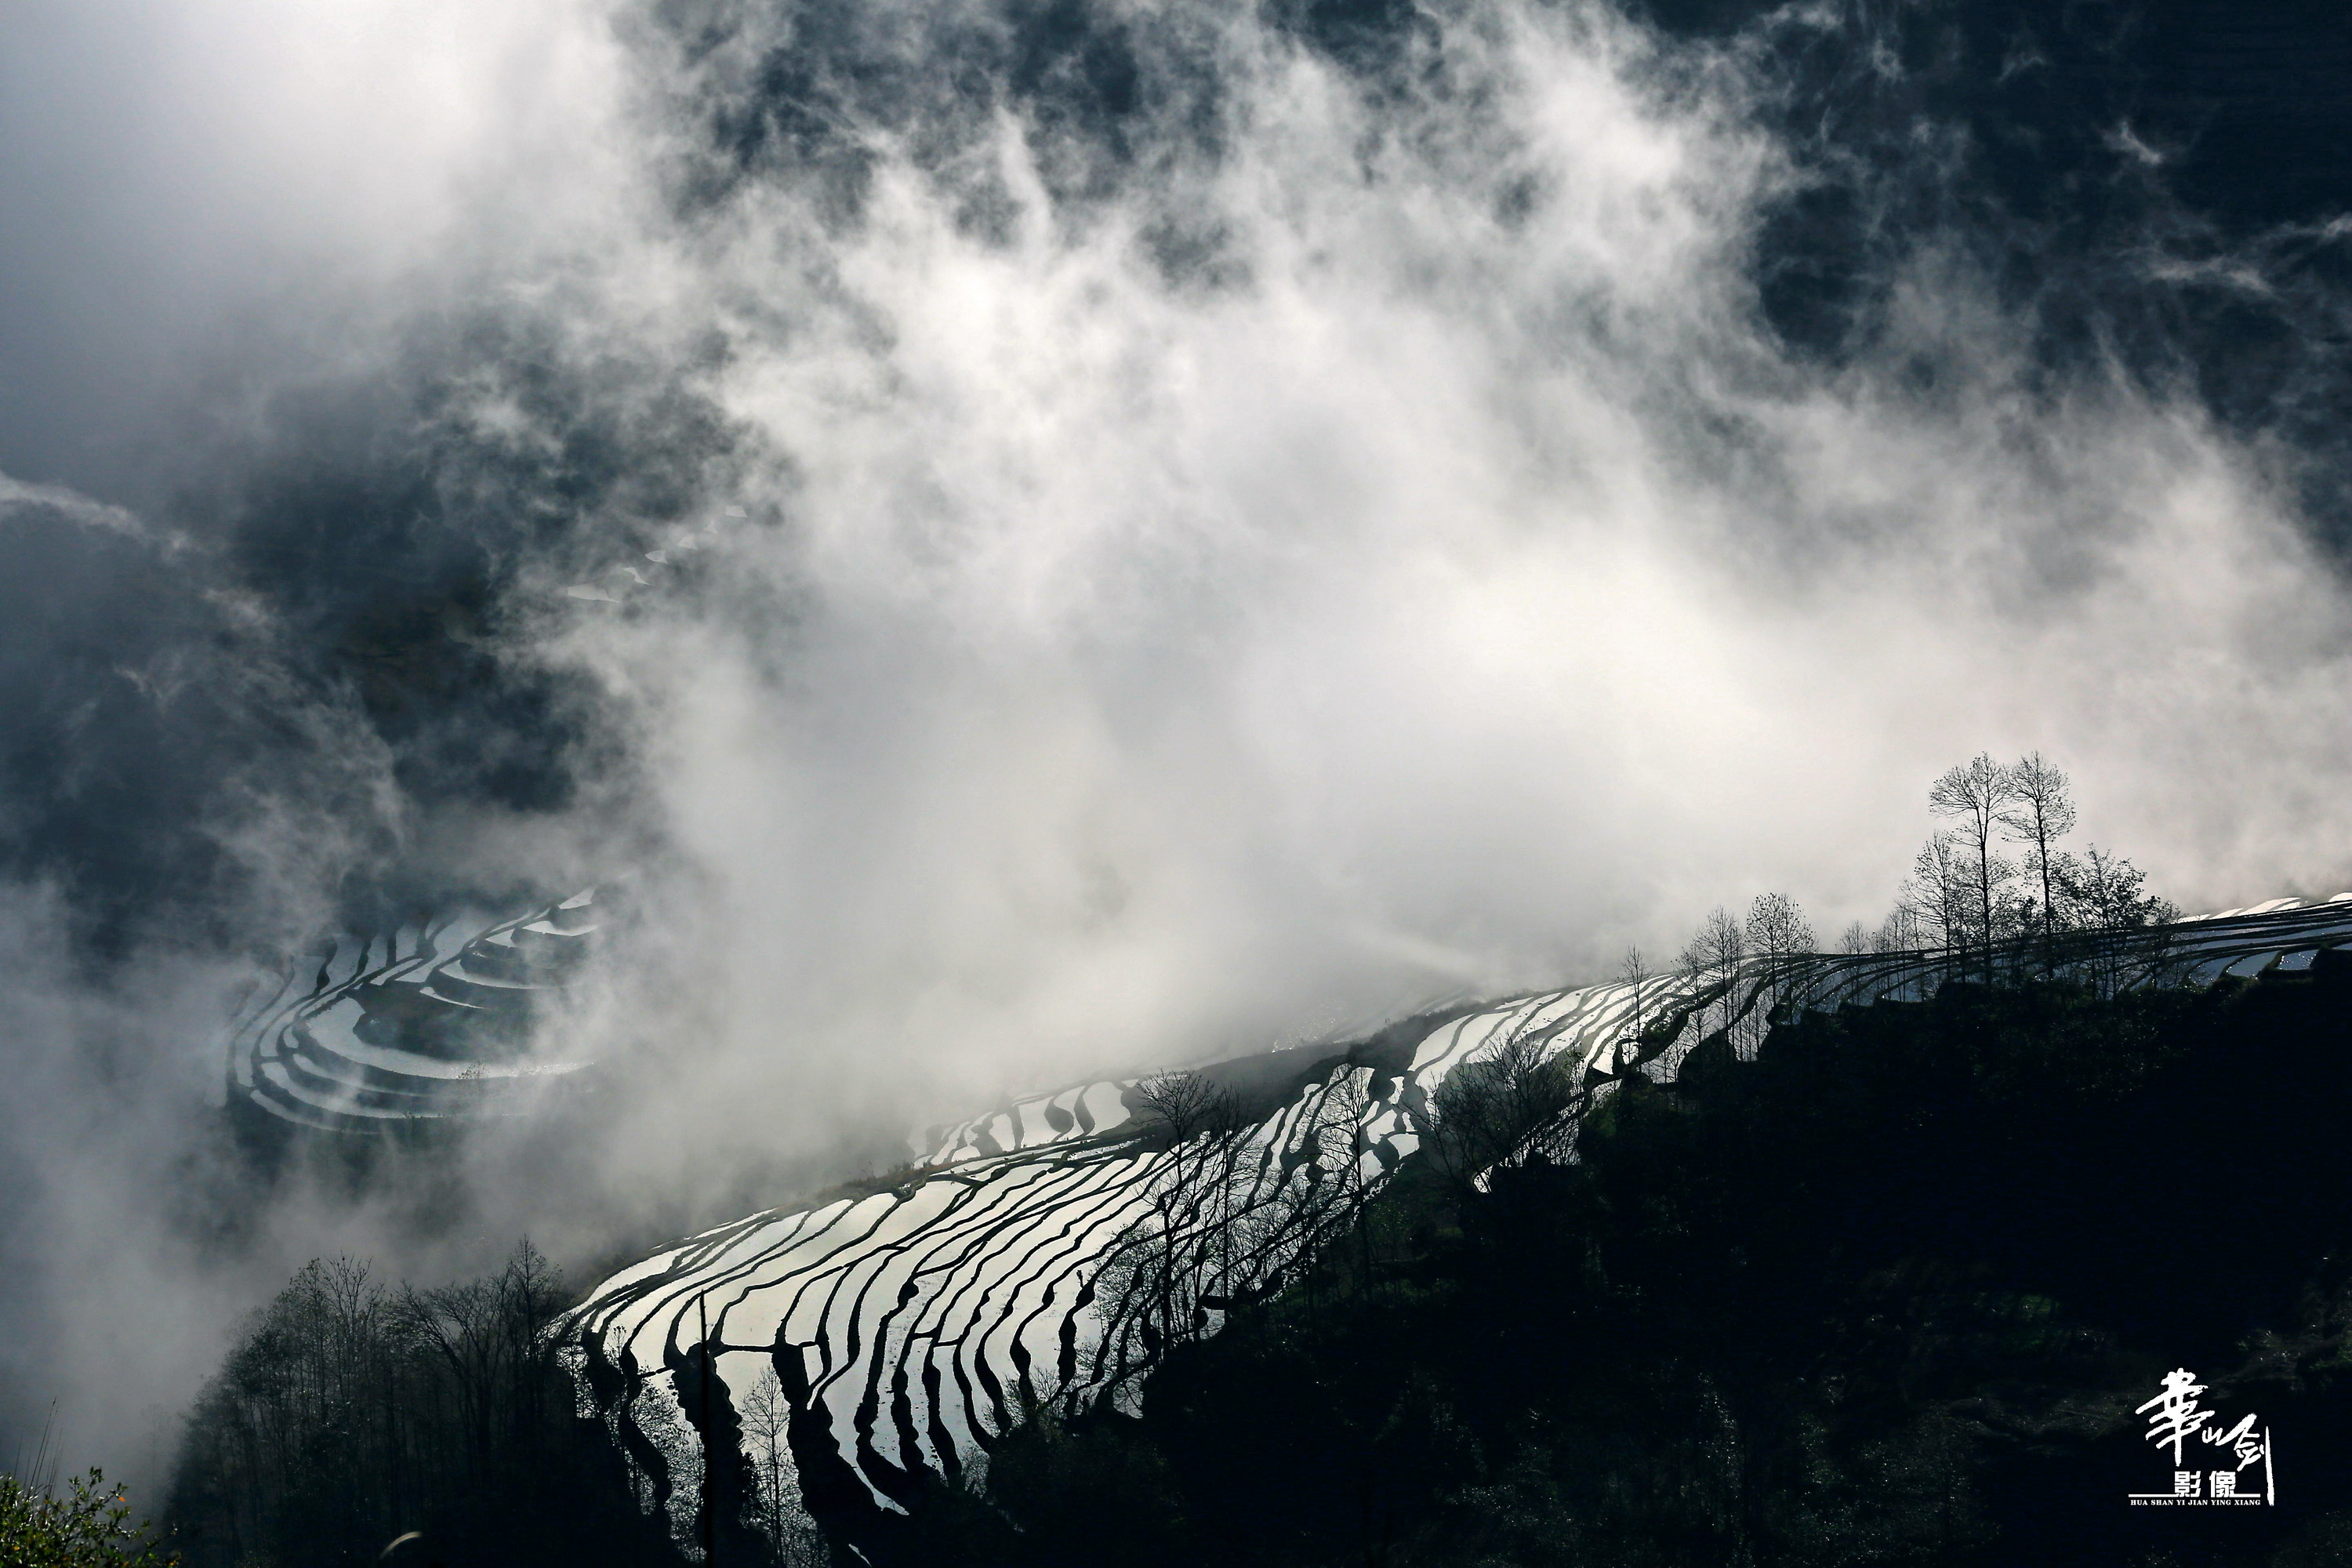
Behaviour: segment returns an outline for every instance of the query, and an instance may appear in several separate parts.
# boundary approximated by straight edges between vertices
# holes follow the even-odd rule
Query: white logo
[[[2179,1368],[2163,1377],[2160,1392],[2135,1410],[2149,1419],[2146,1440],[2168,1452],[2174,1468],[2171,1491],[2128,1494],[2132,1506],[2273,1506],[2275,1501],[2272,1438],[2266,1426],[2256,1436],[2257,1415],[2250,1413],[2227,1428],[2219,1427],[2215,1413],[2200,1407],[2197,1398],[2208,1390],[2188,1370]],[[2234,1458],[2233,1468],[2181,1468],[2186,1463]],[[2244,1474],[2259,1461],[2260,1477]]]

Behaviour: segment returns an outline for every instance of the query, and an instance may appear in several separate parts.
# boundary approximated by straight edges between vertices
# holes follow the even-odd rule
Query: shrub
[[[178,1553],[163,1551],[144,1520],[133,1526],[126,1496],[94,1467],[86,1476],[68,1479],[63,1498],[37,1489],[12,1476],[0,1475],[0,1568],[161,1568],[179,1563]]]

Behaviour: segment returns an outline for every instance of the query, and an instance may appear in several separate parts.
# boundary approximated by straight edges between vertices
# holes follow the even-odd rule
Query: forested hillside
[[[168,1522],[190,1568],[374,1563],[391,1542],[415,1531],[398,1561],[457,1568],[522,1563],[607,1563],[651,1568],[675,1558],[663,1529],[640,1514],[628,1470],[596,1425],[574,1417],[575,1394],[548,1330],[566,1299],[561,1279],[526,1242],[506,1268],[492,1277],[426,1291],[386,1283],[351,1259],[313,1262],[260,1314],[190,1415]]]
[[[1149,1384],[1141,1418],[1038,1419],[998,1452],[982,1486],[937,1491],[889,1545],[904,1563],[1391,1564],[2045,1563],[2294,1564],[2352,1561],[2352,1191],[2341,1149],[2352,1101],[2352,965],[2324,960],[2312,974],[2101,1000],[2066,986],[1948,987],[1939,998],[1784,1022],[1748,1064],[1715,1038],[1668,1089],[1629,1076],[1589,1124],[1575,1164],[1530,1160],[1479,1186],[1427,1164],[1392,1187],[1312,1279],[1174,1356]],[[2133,1410],[2174,1366],[2195,1369],[2217,1404],[2259,1411],[2279,1444],[2278,1506],[2208,1511],[2128,1506],[2168,1470]]]

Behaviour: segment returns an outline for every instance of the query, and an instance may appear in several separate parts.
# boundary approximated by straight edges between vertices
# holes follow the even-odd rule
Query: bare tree
[[[1242,1121],[1233,1098],[1197,1071],[1161,1073],[1138,1086],[1141,1106],[1167,1129],[1171,1147],[1161,1178],[1154,1184],[1150,1232],[1157,1240],[1152,1287],[1163,1321],[1155,1325],[1173,1338],[1190,1338],[1196,1326],[1205,1277],[1217,1269],[1226,1247],[1223,1222],[1230,1217],[1230,1196],[1222,1177],[1230,1161],[1229,1145]]]
[[[1167,1128],[1175,1144],[1185,1145],[1219,1121],[1232,1119],[1230,1098],[1201,1073],[1188,1070],[1160,1073],[1137,1086],[1136,1095],[1143,1109]]]
[[[1317,1184],[1311,1195],[1307,1225],[1310,1239],[1353,1226],[1359,1236],[1360,1281],[1369,1281],[1372,1268],[1370,1229],[1359,1224],[1379,1183],[1364,1127],[1376,1103],[1370,1089],[1371,1070],[1349,1063],[1328,1083],[1316,1103],[1307,1135],[1311,1143],[1307,1153]]]
[[[1219,1313],[1282,1288],[1304,1268],[1310,1315],[1315,1310],[1317,1257],[1341,1258],[1327,1245],[1354,1231],[1358,1281],[1370,1281],[1375,1264],[1370,1226],[1361,1222],[1385,1176],[1367,1138],[1372,1068],[1343,1062],[1327,1079],[1286,1143],[1270,1143],[1244,1122],[1234,1100],[1197,1074],[1171,1074],[1148,1081],[1134,1092],[1142,1108],[1167,1127],[1171,1142],[1139,1193],[1139,1211],[1108,1250],[1087,1286],[1106,1327],[1090,1352],[1090,1384],[1110,1388],[1114,1404],[1139,1383],[1170,1346],[1203,1337]]]
[[[1970,762],[1949,770],[1930,786],[1927,803],[1932,813],[1956,821],[1956,835],[1975,896],[1974,934],[1983,947],[1986,978],[1991,979],[1992,944],[1998,933],[1997,893],[2015,870],[1993,853],[1992,845],[2003,814],[2017,799],[2016,785],[2010,770],[1981,752]]]
[[[1700,993],[1716,992],[1715,1000],[1707,1005],[1710,1012],[1719,1003],[1722,1029],[1729,1031],[1737,1016],[1737,994],[1745,946],[1741,928],[1720,905],[1712,911],[1680,955],[1681,966],[1695,989]],[[1702,1032],[1706,1033],[1706,1013],[1702,1014]]]
[[[2145,891],[2146,874],[2124,858],[2108,855],[2093,845],[2080,862],[2065,856],[2054,869],[2059,895],[2077,924],[2095,930],[2126,931],[2168,924],[2179,919],[2179,910],[2169,901]]]
[[[1913,878],[1905,883],[1899,913],[1907,917],[1911,927],[1949,954],[1955,963],[1968,943],[1971,927],[1969,886],[1954,834],[1940,830],[1930,836],[1916,858]]]
[[[1746,947],[1760,960],[1763,973],[1759,980],[1760,1013],[1753,1027],[1759,1040],[1781,1006],[1792,996],[1801,992],[1806,978],[1805,963],[1815,948],[1815,936],[1795,901],[1781,894],[1769,891],[1753,900],[1745,930]]]
[[[2069,777],[2036,752],[2030,752],[2009,769],[2013,805],[2000,814],[1997,821],[2010,841],[2025,848],[2040,890],[2036,921],[2046,942],[2059,929],[2060,894],[2055,843],[2076,825],[2076,808],[2069,795]]]
[[[1872,936],[1872,951],[1880,953],[1905,953],[1919,952],[1929,946],[1931,934],[1923,925],[1920,914],[1913,900],[1916,884],[1906,882],[1902,899]]]
[[[754,1494],[750,1521],[767,1543],[779,1568],[822,1568],[832,1560],[828,1544],[801,1500],[797,1471],[789,1447],[790,1401],[772,1363],[736,1402],[745,1455],[751,1470]]]
[[[1764,959],[1769,965],[1782,965],[1814,950],[1815,937],[1799,905],[1785,895],[1769,892],[1759,896],[1752,903],[1746,925],[1745,938],[1748,948]]]
[[[749,1511],[757,1529],[773,1546],[781,1540],[783,1523],[782,1498],[793,1467],[789,1453],[790,1405],[775,1370],[771,1363],[751,1384],[734,1398],[744,1452],[752,1473],[755,1499]]]
[[[1841,940],[1841,952],[1851,955],[1862,955],[1873,952],[1873,935],[1860,920],[1855,920],[1847,927]]]
[[[1200,1338],[1208,1329],[1213,1313],[1234,1299],[1251,1264],[1236,1246],[1242,1232],[1236,1222],[1251,1202],[1251,1184],[1235,1164],[1244,1122],[1234,1098],[1196,1071],[1163,1073],[1142,1082],[1134,1092],[1141,1109],[1166,1129],[1169,1145],[1146,1191],[1146,1210],[1123,1232],[1097,1273],[1096,1289],[1115,1324],[1103,1347],[1111,1357],[1127,1357],[1126,1337],[1132,1332],[1148,1362],[1175,1343]]]
[[[1629,947],[1619,969],[1619,979],[1630,987],[1630,1000],[1626,1028],[1619,1044],[1617,1070],[1627,1070],[1639,1057],[1647,1025],[1646,1007],[1646,986],[1651,977],[1642,950],[1636,945]]]

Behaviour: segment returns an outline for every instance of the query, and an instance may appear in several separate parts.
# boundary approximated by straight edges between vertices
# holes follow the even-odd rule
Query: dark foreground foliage
[[[1035,1419],[1003,1445],[976,1489],[941,1490],[876,1546],[892,1561],[932,1564],[1475,1565],[1809,1564],[2311,1564],[2352,1562],[2352,978],[2326,962],[2312,974],[2103,1001],[2065,986],[1948,987],[1939,999],[1782,1023],[1752,1064],[1704,1046],[1672,1090],[1629,1079],[1591,1119],[1579,1164],[1503,1171],[1483,1194],[1424,1171],[1400,1180],[1312,1281],[1179,1353],[1149,1383],[1142,1418]],[[2278,1507],[2134,1510],[2126,1494],[2168,1489],[2171,1467],[2132,1411],[2174,1366],[2199,1373],[2210,1407],[2259,1412],[2276,1439]]]
[[[389,1559],[406,1567],[482,1568],[545,1563],[660,1568],[677,1560],[661,1526],[640,1516],[625,1467],[597,1422],[576,1415],[573,1391],[547,1328],[565,1301],[561,1280],[527,1242],[504,1270],[488,1278],[431,1290],[386,1287],[352,1261],[312,1263],[261,1313],[191,1413],[168,1517],[189,1568],[313,1568],[374,1563],[394,1540],[419,1531]]]
[[[95,1467],[82,1477],[69,1478],[62,1493],[9,1474],[0,1474],[0,1568],[173,1568],[181,1560],[144,1521],[134,1522],[128,1497]]]

